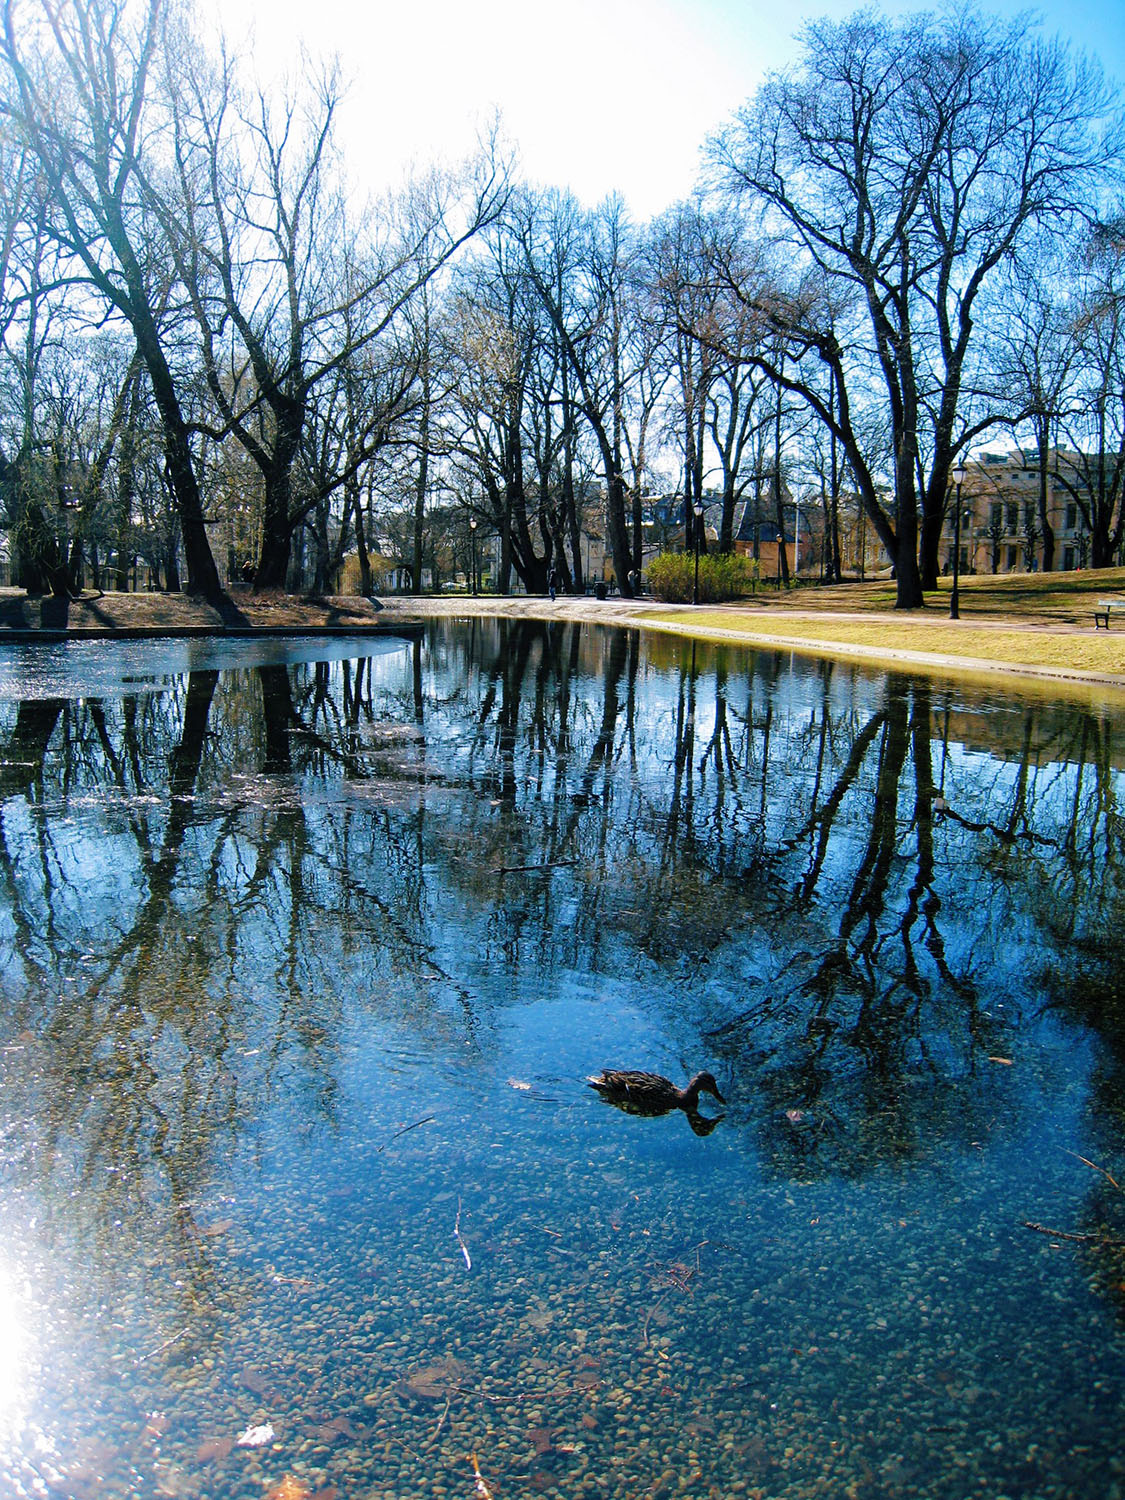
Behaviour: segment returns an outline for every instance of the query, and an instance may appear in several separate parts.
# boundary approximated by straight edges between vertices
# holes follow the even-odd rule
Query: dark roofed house
[[[773,509],[772,499],[764,496],[757,504],[751,500],[742,502],[736,507],[734,530],[734,548],[737,553],[760,560],[762,577],[770,578],[779,574],[779,535],[775,519],[762,519],[771,516]],[[796,549],[794,539],[789,529],[790,515],[786,514],[786,530],[784,541],[788,566],[792,575],[796,569]]]

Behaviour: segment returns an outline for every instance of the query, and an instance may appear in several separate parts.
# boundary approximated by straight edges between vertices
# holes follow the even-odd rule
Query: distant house
[[[1043,562],[1043,542],[1039,508],[1039,465],[1036,451],[1016,449],[982,452],[965,464],[960,489],[961,517],[959,571],[991,573],[1036,570]],[[1087,495],[1086,476],[1098,461],[1060,447],[1048,453],[1046,513],[1055,538],[1055,569],[1067,571],[1085,567],[1089,559],[1089,536],[1077,497]],[[956,485],[950,480],[950,501],[942,534],[940,558],[944,570],[951,571],[956,523]]]
[[[786,489],[783,510],[785,525],[784,537],[776,525],[774,501],[768,491],[761,496],[740,502],[735,506],[734,527],[734,548],[737,553],[760,560],[761,577],[771,578],[779,575],[781,549],[784,544],[788,571],[794,576],[800,559],[795,531],[796,511]]]

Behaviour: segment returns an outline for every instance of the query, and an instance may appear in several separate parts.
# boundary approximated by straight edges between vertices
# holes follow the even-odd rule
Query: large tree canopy
[[[1071,484],[1097,564],[1113,560],[1125,543],[1125,407],[1118,197],[1125,154],[1119,98],[1094,65],[1041,38],[1028,20],[1001,21],[969,8],[888,20],[870,11],[807,26],[795,67],[770,77],[709,145],[699,194],[648,224],[633,222],[620,195],[589,206],[564,190],[514,183],[496,130],[462,167],[421,172],[397,195],[366,204],[357,195],[337,128],[344,84],[336,64],[300,68],[285,89],[264,90],[244,61],[199,35],[189,0],[0,0],[0,505],[14,575],[33,588],[66,591],[107,558],[119,583],[143,560],[150,579],[199,591],[223,604],[225,578],[252,576],[256,587],[328,586],[353,554],[363,589],[393,565],[415,590],[476,566],[487,541],[493,586],[583,588],[600,551],[628,594],[654,529],[673,545],[733,548],[741,501],[777,536],[800,503],[836,532],[842,505],[861,510],[896,569],[898,605],[915,608],[936,581],[952,469],[988,434],[1021,445],[1039,467],[1042,564],[1054,562],[1046,468],[1063,441],[1081,453],[1058,482]],[[824,548],[826,577],[841,575],[839,535]]]
[[[990,278],[1038,235],[1052,234],[1072,218],[1094,216],[1109,167],[1121,161],[1121,121],[1110,116],[1111,95],[1097,67],[1029,34],[1026,21],[1003,22],[962,10],[892,23],[865,11],[843,22],[816,22],[805,31],[802,63],[770,80],[709,148],[713,179],[761,232],[790,250],[791,264],[779,283],[735,284],[787,338],[799,372],[788,377],[790,387],[812,395],[809,355],[828,365],[846,400],[833,414],[818,406],[854,461],[860,456],[853,414],[873,401],[881,408],[893,455],[889,500],[857,474],[865,504],[896,565],[899,606],[916,607],[936,574],[937,546],[951,467],[957,455],[996,415],[964,400],[973,360],[984,361],[975,315]]]

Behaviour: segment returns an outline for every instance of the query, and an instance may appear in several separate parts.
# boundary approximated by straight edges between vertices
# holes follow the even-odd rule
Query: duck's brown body
[[[664,1113],[678,1107],[691,1114],[697,1113],[700,1092],[706,1092],[722,1103],[726,1102],[719,1090],[713,1075],[708,1072],[698,1073],[682,1090],[662,1075],[636,1070],[617,1070],[607,1069],[589,1079],[589,1085],[610,1101],[640,1113]]]

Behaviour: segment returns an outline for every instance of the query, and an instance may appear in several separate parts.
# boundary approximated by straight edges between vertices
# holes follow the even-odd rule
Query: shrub
[[[698,596],[700,602],[717,602],[738,598],[753,591],[757,581],[758,564],[739,554],[706,554],[699,557]],[[660,553],[649,565],[647,576],[648,591],[656,597],[669,602],[692,602],[695,579],[695,558],[693,553]]]

